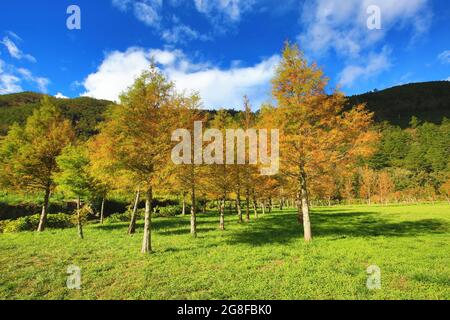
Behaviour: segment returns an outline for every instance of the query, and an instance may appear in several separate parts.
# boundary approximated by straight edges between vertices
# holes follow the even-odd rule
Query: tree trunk
[[[44,231],[46,225],[47,217],[48,206],[49,202],[50,192],[50,188],[48,185],[45,191],[44,202],[42,208],[42,210],[38,227],[37,231],[40,232]]]
[[[297,219],[299,224],[303,224],[303,220],[302,203],[301,185],[301,181],[299,181],[299,191],[297,192],[297,196],[296,203],[298,215],[297,214]]]
[[[105,201],[105,197],[103,197],[102,200],[100,214],[100,224],[103,224],[104,222],[104,211]]]
[[[225,203],[225,199],[224,197],[221,201],[220,208],[220,226],[219,224],[220,230],[225,230],[224,223],[224,219]]]
[[[149,187],[147,191],[146,192],[145,209],[145,213],[144,232],[141,253],[151,253],[152,251],[151,240],[151,234],[152,202],[153,198],[152,187]]]
[[[81,201],[80,196],[78,196],[77,201],[77,222],[78,236],[82,239],[84,238],[83,233],[82,223],[81,218]]]
[[[128,230],[128,234],[130,235],[135,233],[137,216],[137,212],[140,198],[140,189],[138,189],[136,193],[136,195],[133,209],[129,227]]]
[[[193,237],[197,237],[196,215],[196,200],[195,185],[193,182],[192,186],[191,195],[192,200],[191,211],[190,226],[191,224],[191,231],[190,231]]]
[[[258,213],[257,202],[255,198],[253,200],[253,207],[254,215],[255,219],[258,219]]]
[[[249,222],[250,220],[250,199],[249,192],[247,189],[246,196],[246,222]]]
[[[312,235],[309,210],[308,194],[307,185],[307,177],[306,173],[303,168],[301,168],[300,173],[300,189],[301,203],[303,222],[304,234],[304,238],[306,242],[310,242],[312,239]]]
[[[238,219],[239,223],[241,223],[243,222],[243,218],[241,206],[240,199],[240,191],[239,188],[237,192],[236,207],[238,215]]]
[[[183,192],[182,197],[183,197],[182,200],[182,215],[185,216],[186,212],[186,192]]]
[[[273,198],[269,197],[269,213],[272,213],[273,208],[273,204],[272,199]]]
[[[262,213],[264,215],[265,215],[265,211],[266,207],[265,209],[266,204],[264,199],[261,203]]]

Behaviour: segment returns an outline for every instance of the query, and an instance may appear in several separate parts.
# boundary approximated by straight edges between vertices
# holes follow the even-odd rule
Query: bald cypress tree
[[[0,178],[2,182],[10,187],[23,191],[36,191],[43,192],[44,196],[38,231],[44,231],[46,223],[48,207],[50,195],[55,186],[54,178],[54,173],[58,171],[56,159],[64,148],[67,145],[75,139],[75,134],[69,121],[64,119],[61,113],[56,106],[52,104],[49,98],[45,97],[42,101],[40,107],[34,111],[32,116],[27,119],[25,126],[21,127],[16,124],[12,127],[1,144],[0,151],[0,161],[1,165]]]

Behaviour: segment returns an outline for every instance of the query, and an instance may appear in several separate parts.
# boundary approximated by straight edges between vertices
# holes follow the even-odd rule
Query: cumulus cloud
[[[0,43],[4,45],[9,53],[13,58],[21,60],[21,59],[25,59],[31,62],[36,62],[36,59],[32,56],[30,54],[26,54],[22,52],[14,42],[7,36],[5,36],[1,42],[0,40]],[[15,36],[16,39],[20,39],[18,36],[13,33],[9,33]]]
[[[358,65],[353,64],[349,65],[340,73],[339,78],[339,84],[346,87],[352,87],[355,82],[359,79],[368,79],[377,75],[384,71],[388,70],[390,68],[391,64],[389,60],[390,51],[386,46],[381,53],[377,54],[370,54],[367,63]]]
[[[450,63],[450,50],[445,50],[447,51],[444,51],[438,55],[438,59],[441,63],[446,64]]]
[[[223,107],[238,108],[242,105],[242,97],[246,94],[251,98],[255,106],[267,100],[270,95],[270,80],[273,76],[275,68],[280,60],[279,56],[275,55],[249,67],[232,66],[228,69],[223,69],[213,66],[209,63],[193,63],[179,50],[167,50],[135,48],[129,48],[126,52],[115,51],[108,54],[96,72],[87,76],[83,83],[86,90],[82,95],[98,98],[117,101],[119,94],[129,87],[140,73],[148,67],[152,58],[158,66],[167,76],[170,80],[174,81],[178,91],[199,92],[206,108],[219,108]]]

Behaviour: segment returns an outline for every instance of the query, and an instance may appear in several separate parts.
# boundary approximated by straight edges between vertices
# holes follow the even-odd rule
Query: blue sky
[[[39,1],[17,0],[3,0],[0,4],[0,93],[9,93],[27,90],[38,91],[60,96],[73,97],[83,95],[114,100],[148,64],[152,57],[180,90],[199,91],[207,108],[227,107],[240,108],[243,94],[248,94],[255,108],[270,99],[270,82],[285,40],[298,43],[310,61],[316,61],[330,79],[330,87],[339,86],[343,92],[349,95],[406,83],[450,79],[450,5],[447,0],[294,0],[183,0],[43,0]],[[69,5],[78,5],[81,11],[81,30],[69,30],[65,23],[69,16],[66,12]],[[380,7],[381,30],[369,30],[366,20],[372,16],[366,10],[371,4]]]

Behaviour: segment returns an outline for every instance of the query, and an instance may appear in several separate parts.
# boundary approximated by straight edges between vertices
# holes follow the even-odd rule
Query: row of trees
[[[96,196],[103,199],[100,212],[102,222],[104,199],[115,192],[135,192],[134,208],[128,232],[135,233],[137,205],[142,194],[145,199],[144,231],[141,252],[151,252],[152,205],[155,194],[182,194],[184,208],[188,198],[191,205],[191,234],[196,237],[198,199],[218,202],[219,228],[225,230],[225,205],[227,201],[234,201],[239,221],[249,220],[251,210],[258,216],[258,208],[271,208],[276,198],[281,208],[294,198],[298,213],[298,222],[303,225],[305,242],[313,240],[310,213],[311,200],[317,197],[330,200],[346,191],[345,180],[351,181],[353,173],[365,178],[370,167],[366,164],[376,153],[380,135],[373,127],[371,114],[360,105],[348,111],[344,109],[346,101],[341,92],[326,93],[327,81],[321,70],[307,62],[297,47],[287,44],[273,80],[273,95],[277,105],[263,105],[257,114],[251,112],[250,101],[244,97],[244,111],[234,115],[222,110],[211,116],[201,110],[200,96],[177,92],[174,85],[153,65],[137,79],[129,89],[121,95],[119,104],[111,107],[97,134],[87,139],[78,138],[69,122],[63,119],[59,110],[47,98],[22,127],[14,125],[0,145],[0,180],[6,188],[25,190],[43,190],[45,195],[38,232],[44,230],[50,193],[56,188],[77,199],[78,234],[83,238],[81,204]],[[176,143],[172,139],[172,131],[181,128],[189,129],[192,133],[195,121],[204,121],[205,126],[225,132],[229,128],[259,128],[280,130],[280,172],[272,176],[261,176],[258,165],[200,164],[194,160],[194,143],[190,152],[191,164],[175,165],[171,160],[171,152]],[[391,186],[384,175],[378,174],[378,190],[390,191]],[[374,193],[365,186],[360,192],[365,195]],[[203,142],[206,149],[210,143]]]

